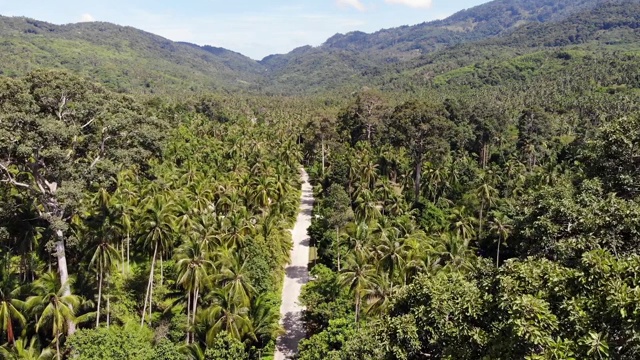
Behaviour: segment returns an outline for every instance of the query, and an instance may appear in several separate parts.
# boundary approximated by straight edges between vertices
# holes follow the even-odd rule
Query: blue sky
[[[319,45],[332,35],[356,30],[372,32],[385,28],[416,24],[446,17],[460,10],[478,5],[489,0],[260,0],[187,0],[179,1],[155,0],[111,0],[107,1],[81,0],[60,0],[54,1],[32,0],[0,0],[0,14],[8,16],[25,16],[58,24],[63,24],[82,21],[104,21],[136,27],[168,38],[175,41],[186,41],[202,45],[209,45],[227,48],[257,59],[276,53],[284,53],[303,45]]]

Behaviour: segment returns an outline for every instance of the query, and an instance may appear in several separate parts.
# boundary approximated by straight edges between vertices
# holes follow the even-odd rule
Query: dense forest
[[[107,24],[92,24],[98,31],[69,35],[81,25],[57,26],[21,18],[0,18],[0,46],[6,47],[0,80],[0,359],[272,359],[278,337],[284,333],[279,311],[285,268],[290,259],[293,227],[300,203],[300,167],[309,172],[316,200],[309,235],[311,280],[302,290],[304,340],[299,344],[299,360],[352,359],[640,359],[640,4],[636,1],[532,1],[500,0],[458,13],[445,20],[370,34],[354,33],[329,39],[324,45],[252,62],[224,49],[170,43],[152,35]],[[209,79],[193,80],[180,65],[207,68]],[[67,58],[75,45],[96,51],[96,58]],[[262,78],[264,65],[276,73]]]

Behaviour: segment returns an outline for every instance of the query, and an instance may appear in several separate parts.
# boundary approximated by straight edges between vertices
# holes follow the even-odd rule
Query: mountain
[[[383,85],[389,87],[408,82],[427,79],[489,59],[504,59],[532,52],[544,47],[577,45],[595,41],[600,45],[621,42],[628,44],[636,42],[637,14],[629,9],[636,9],[640,0],[496,0],[485,4],[461,11],[443,20],[383,30],[370,34],[359,32],[334,35],[319,47],[303,46],[287,54],[271,55],[258,62],[228,49],[172,41],[137,29],[99,22],[62,25],[56,25],[25,18],[0,17],[0,73],[10,76],[20,75],[39,67],[71,69],[121,92],[162,93],[177,94],[219,90],[257,92],[271,94],[294,94],[356,89],[364,85]]]
[[[245,88],[261,80],[262,66],[248,57],[229,51],[183,43],[173,42],[159,36],[130,27],[126,27],[100,22],[57,25],[26,18],[0,17],[0,38],[1,60],[0,72],[10,76],[22,74],[39,67],[62,68],[71,70],[104,83],[118,91],[150,92],[201,91],[205,90]]]
[[[419,83],[423,81],[439,83],[465,80],[468,84],[470,76],[476,76],[475,82],[479,81],[478,72],[481,69],[496,71],[500,67],[511,67],[510,73],[523,73],[521,60],[528,62],[534,57],[546,58],[563,57],[569,60],[572,54],[577,54],[581,57],[597,56],[603,53],[611,53],[635,57],[640,55],[640,0],[626,0],[624,1],[609,1],[573,14],[561,20],[544,23],[534,23],[523,25],[500,36],[450,47],[446,50],[424,55],[404,64],[403,73],[410,82]],[[537,61],[540,69],[545,67]],[[545,71],[553,70],[546,67]]]

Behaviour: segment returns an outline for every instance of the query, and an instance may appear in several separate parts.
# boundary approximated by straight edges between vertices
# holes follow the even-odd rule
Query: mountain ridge
[[[190,93],[208,91],[245,91],[275,94],[297,94],[357,87],[392,74],[419,67],[424,58],[445,49],[452,49],[463,44],[481,42],[525,29],[524,39],[529,31],[535,35],[537,25],[560,22],[572,16],[612,3],[638,3],[638,0],[495,0],[472,8],[459,11],[445,19],[381,30],[370,34],[357,31],[344,34],[335,34],[319,46],[301,46],[285,54],[274,54],[257,61],[234,51],[209,45],[202,46],[186,42],[175,42],[154,34],[128,26],[97,22],[56,25],[42,21],[21,17],[0,17],[0,61],[0,73],[10,76],[16,76],[41,67],[68,69],[103,83],[121,92],[164,93]]]

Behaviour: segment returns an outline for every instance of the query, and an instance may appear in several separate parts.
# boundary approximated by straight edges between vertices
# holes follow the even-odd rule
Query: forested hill
[[[114,90],[128,92],[196,92],[208,90],[244,88],[261,80],[262,67],[255,61],[232,51],[176,42],[130,27],[125,27],[103,22],[80,23],[60,26],[32,19],[5,17],[0,17],[0,73],[9,76],[22,75],[41,67],[68,69],[103,83]]]
[[[515,31],[523,42],[528,38],[539,38],[541,23],[560,24],[560,28],[571,27],[566,21],[622,1],[586,0],[497,0],[492,2],[459,12],[443,20],[384,30],[371,34],[355,32],[344,35],[337,34],[318,47],[305,46],[283,55],[272,55],[258,62],[227,49],[175,42],[137,29],[99,22],[64,25],[60,26],[25,18],[0,17],[0,73],[9,76],[23,75],[37,68],[62,68],[71,70],[105,84],[111,89],[122,92],[145,93],[196,93],[214,90],[236,91],[241,90],[263,93],[314,93],[361,86],[365,84],[387,82],[389,77],[406,77],[403,71],[422,66],[425,56],[439,54],[453,45],[468,44],[473,47],[476,42],[494,38],[509,37]],[[594,24],[597,18],[587,16],[579,19],[587,24],[586,28],[608,29]],[[626,0],[623,4],[638,4],[637,0]]]
[[[455,44],[496,36],[525,24],[562,20],[574,13],[593,8],[603,2],[599,0],[571,0],[567,1],[551,0],[497,0],[469,9],[463,10],[443,20],[422,23],[417,25],[386,29],[370,34],[357,31],[345,34],[337,34],[330,38],[316,50],[323,52],[329,52],[333,50],[348,50],[364,52],[370,57],[390,62],[397,62]],[[295,57],[298,53],[293,53],[269,58],[262,62],[269,64],[274,62],[273,58],[285,59]]]
[[[640,0],[532,1],[499,0],[453,15],[450,19],[366,35],[359,33],[333,37],[326,44],[256,61],[225,49],[174,42],[136,29],[103,23],[52,25],[27,18],[0,18],[0,359],[115,360],[271,360],[283,327],[305,332],[296,360],[503,360],[640,359]],[[311,274],[284,266],[291,260],[292,227],[301,210],[299,167],[305,166],[315,196],[308,236]],[[281,299],[295,298],[282,281],[285,275],[303,282],[310,278],[297,301],[305,308],[301,322],[288,314],[280,318]]]

